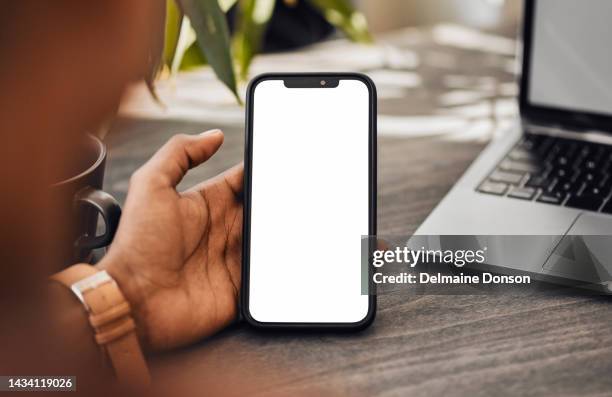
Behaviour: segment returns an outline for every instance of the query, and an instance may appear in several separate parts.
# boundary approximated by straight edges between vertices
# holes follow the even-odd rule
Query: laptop
[[[548,276],[552,278],[608,285],[612,279],[612,167],[612,29],[612,0],[526,0],[524,9],[522,71],[520,79],[520,116],[512,130],[490,143],[416,232],[417,235],[474,236],[516,236],[503,240],[487,266]]]

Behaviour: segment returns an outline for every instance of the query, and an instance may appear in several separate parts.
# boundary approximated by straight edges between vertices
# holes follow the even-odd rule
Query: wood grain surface
[[[172,379],[204,395],[211,390],[244,395],[277,393],[283,395],[437,396],[546,395],[589,396],[612,395],[612,303],[609,298],[582,296],[576,292],[534,293],[515,296],[413,296],[389,295],[380,297],[376,321],[368,330],[355,334],[275,332],[267,333],[256,332],[239,322],[214,337],[183,349],[151,357],[154,376]],[[379,234],[407,234],[414,231],[483,148],[483,139],[449,139],[443,136],[406,136],[382,132],[379,138]],[[193,133],[219,126],[219,122],[191,121],[185,119],[136,117],[124,116],[117,120],[107,141],[110,151],[105,187],[123,202],[130,174],[175,132]],[[189,173],[181,187],[190,186],[241,161],[243,154],[243,126],[239,122],[222,125],[227,139],[221,151],[208,162]],[[440,109],[434,100],[426,106],[417,98],[434,89],[437,97],[447,88],[427,81],[440,82],[443,76],[424,72],[424,83],[418,88],[405,94],[402,100],[381,98],[380,106],[382,116],[418,108],[414,114],[439,114]],[[473,79],[490,75],[503,85],[508,81],[508,72],[490,73],[490,62],[481,62],[484,67],[468,71]],[[462,54],[466,59],[474,56],[474,50],[418,46],[424,51]],[[481,59],[492,60],[489,53]],[[525,219],[526,228],[531,220]]]

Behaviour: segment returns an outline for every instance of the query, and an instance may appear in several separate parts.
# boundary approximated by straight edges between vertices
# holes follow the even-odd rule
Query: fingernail
[[[200,135],[203,136],[213,135],[217,134],[221,134],[223,132],[219,129],[213,129],[201,133]]]

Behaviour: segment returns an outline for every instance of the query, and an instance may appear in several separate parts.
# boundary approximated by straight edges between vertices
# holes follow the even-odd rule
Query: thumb
[[[208,160],[221,146],[224,138],[223,134],[220,130],[216,129],[196,135],[178,134],[174,136],[156,152],[150,160],[137,171],[149,183],[155,183],[171,187],[175,187],[182,179],[188,170]]]

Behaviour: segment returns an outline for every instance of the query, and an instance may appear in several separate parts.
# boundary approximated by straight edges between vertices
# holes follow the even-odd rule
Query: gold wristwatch
[[[101,346],[108,356],[118,380],[122,384],[138,387],[150,385],[150,375],[136,334],[134,321],[132,317],[129,304],[115,281],[107,272],[86,264],[76,264],[54,275],[50,278],[71,289],[76,296],[80,300],[88,314],[90,323],[94,330],[96,343]]]

